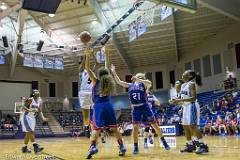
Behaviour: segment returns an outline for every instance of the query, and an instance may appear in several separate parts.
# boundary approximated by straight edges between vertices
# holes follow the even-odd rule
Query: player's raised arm
[[[117,84],[121,85],[123,87],[128,88],[130,84],[126,82],[120,80],[120,79],[116,72],[115,67],[114,65],[111,65],[111,70],[113,74],[115,80]]]
[[[89,48],[86,48],[84,51],[84,53],[86,57],[85,65],[85,69],[86,69],[89,76],[91,80],[94,84],[96,83],[97,79],[96,75],[94,74],[90,68],[90,56],[92,52],[91,50],[93,49]]]
[[[86,56],[85,55],[82,57],[82,61],[80,62],[79,63],[79,73],[82,73],[85,67]]]
[[[107,70],[110,66],[109,53],[109,49],[105,46],[104,45],[103,50],[105,54],[105,67]]]

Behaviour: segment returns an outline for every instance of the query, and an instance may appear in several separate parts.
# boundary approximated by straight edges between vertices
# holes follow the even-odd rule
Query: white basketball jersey
[[[190,81],[188,82],[187,82],[183,84],[182,83],[181,90],[181,97],[182,99],[186,99],[192,97],[190,89],[190,86],[194,84],[195,86],[195,82],[191,81]],[[183,106],[186,105],[190,104],[190,102],[184,102]]]
[[[84,93],[87,94],[92,94],[92,88],[93,84],[92,86],[92,81],[91,81],[89,76],[86,70],[85,70],[80,74],[79,89],[79,95],[84,94]]]
[[[33,98],[32,99],[32,103],[30,105],[30,109],[33,108],[39,108],[40,107],[40,103]]]
[[[176,89],[174,88],[172,88],[170,92],[170,98],[172,99],[176,99],[181,98],[180,93],[177,93]]]
[[[39,109],[40,105],[39,101],[37,101],[33,98],[31,98],[32,100],[31,105],[30,103],[29,109],[31,109],[35,108]],[[35,116],[35,113],[33,112],[29,112],[30,117],[31,116]]]

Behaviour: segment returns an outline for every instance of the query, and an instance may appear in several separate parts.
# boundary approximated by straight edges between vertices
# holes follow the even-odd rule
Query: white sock
[[[192,141],[197,141],[197,138],[194,136],[192,136]]]
[[[204,143],[202,138],[200,139],[196,140],[200,143]]]
[[[192,145],[193,145],[193,144],[192,140],[188,141],[187,140],[187,144]]]

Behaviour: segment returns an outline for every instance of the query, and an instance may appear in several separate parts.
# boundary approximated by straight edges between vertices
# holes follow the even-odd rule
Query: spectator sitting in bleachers
[[[17,118],[17,117],[14,118],[13,116],[8,114],[9,115],[3,115],[3,118],[1,120],[1,129],[5,130],[6,131],[14,131],[14,126],[18,125],[17,124],[17,120],[16,122]]]
[[[222,135],[225,135],[227,134],[227,129],[225,121],[224,121],[220,115],[219,116],[218,114],[217,119],[215,123],[213,123],[212,130],[214,130],[214,131],[219,133],[221,136],[222,134],[221,133],[222,133],[222,129],[224,129],[224,134]]]
[[[133,124],[129,122],[126,126],[125,131],[126,136],[127,135],[131,135],[131,133],[133,129]]]
[[[227,102],[225,95],[220,102],[221,111],[224,112],[226,112],[228,109],[228,100]]]
[[[59,122],[62,127],[69,126],[76,126],[74,125],[78,126],[82,124],[82,120],[80,115],[77,113],[78,114],[74,113],[60,113],[60,114],[57,119],[58,119]]]
[[[239,108],[236,113],[237,124],[237,128],[240,133],[240,108]]]
[[[208,135],[211,135],[212,133],[212,119],[211,121],[210,117],[207,117],[203,130],[203,132],[206,136],[207,135],[207,131],[208,131]]]
[[[229,115],[226,121],[227,129],[229,134],[234,134],[234,132],[237,136],[238,135],[237,120],[238,119],[234,117],[233,113],[229,113]]]

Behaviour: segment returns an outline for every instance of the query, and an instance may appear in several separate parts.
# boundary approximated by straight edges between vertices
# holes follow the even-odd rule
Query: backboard
[[[157,3],[160,3],[170,7],[179,9],[180,10],[192,13],[195,13],[197,9],[197,1],[195,0],[149,0],[149,1]]]

